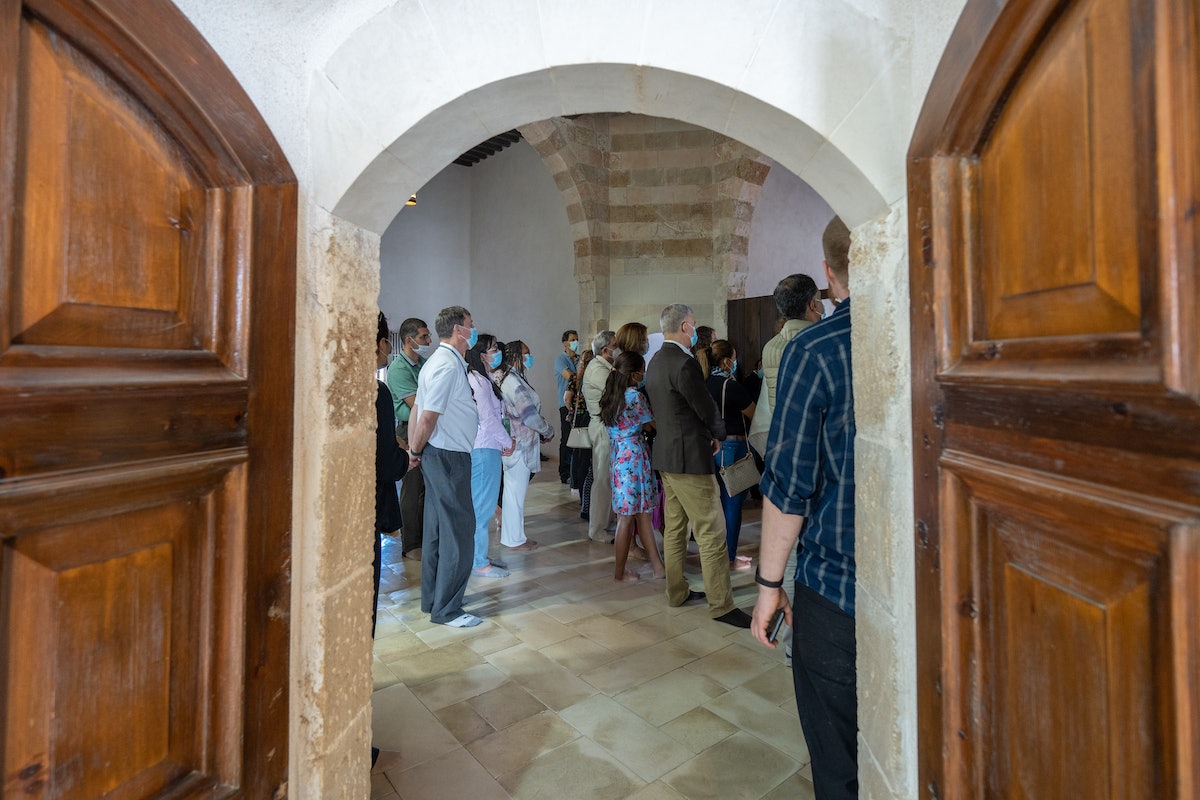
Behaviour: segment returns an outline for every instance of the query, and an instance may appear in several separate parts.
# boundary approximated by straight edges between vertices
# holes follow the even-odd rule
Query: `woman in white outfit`
[[[500,381],[505,413],[515,445],[512,453],[502,458],[504,474],[501,544],[513,550],[531,550],[537,548],[537,542],[526,538],[524,527],[524,505],[531,474],[540,471],[540,444],[553,438],[554,428],[541,414],[541,404],[539,396],[525,378],[525,371],[532,366],[533,358],[526,344],[518,340],[505,345]]]

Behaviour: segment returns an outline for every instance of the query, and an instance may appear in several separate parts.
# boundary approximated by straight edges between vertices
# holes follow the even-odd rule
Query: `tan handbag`
[[[728,495],[732,497],[736,496],[756,485],[760,482],[761,475],[751,453],[728,465],[724,464],[724,455],[722,451],[722,463],[719,469],[720,477]],[[727,378],[722,388],[722,399],[721,408],[722,418],[725,418],[725,404],[727,384],[730,379]]]

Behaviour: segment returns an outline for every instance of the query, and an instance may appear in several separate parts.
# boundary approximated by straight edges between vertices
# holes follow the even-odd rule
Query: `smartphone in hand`
[[[771,643],[775,643],[780,633],[784,623],[784,609],[777,609],[769,620],[767,628],[767,641]]]

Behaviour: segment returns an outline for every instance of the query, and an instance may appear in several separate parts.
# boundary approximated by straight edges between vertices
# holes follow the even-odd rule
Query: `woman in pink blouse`
[[[513,453],[514,441],[505,428],[502,394],[489,375],[501,364],[501,355],[495,337],[489,334],[480,334],[475,345],[466,352],[465,357],[468,367],[468,378],[478,410],[479,424],[472,454],[471,490],[476,522],[472,575],[480,577],[497,578],[508,577],[510,572],[501,564],[488,559],[489,526],[499,493],[502,465],[500,459]]]

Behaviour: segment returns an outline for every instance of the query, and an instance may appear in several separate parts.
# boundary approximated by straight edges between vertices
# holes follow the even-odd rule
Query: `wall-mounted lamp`
[[[410,197],[406,202],[406,206],[415,206],[417,203],[417,198],[415,193],[410,196]]]

